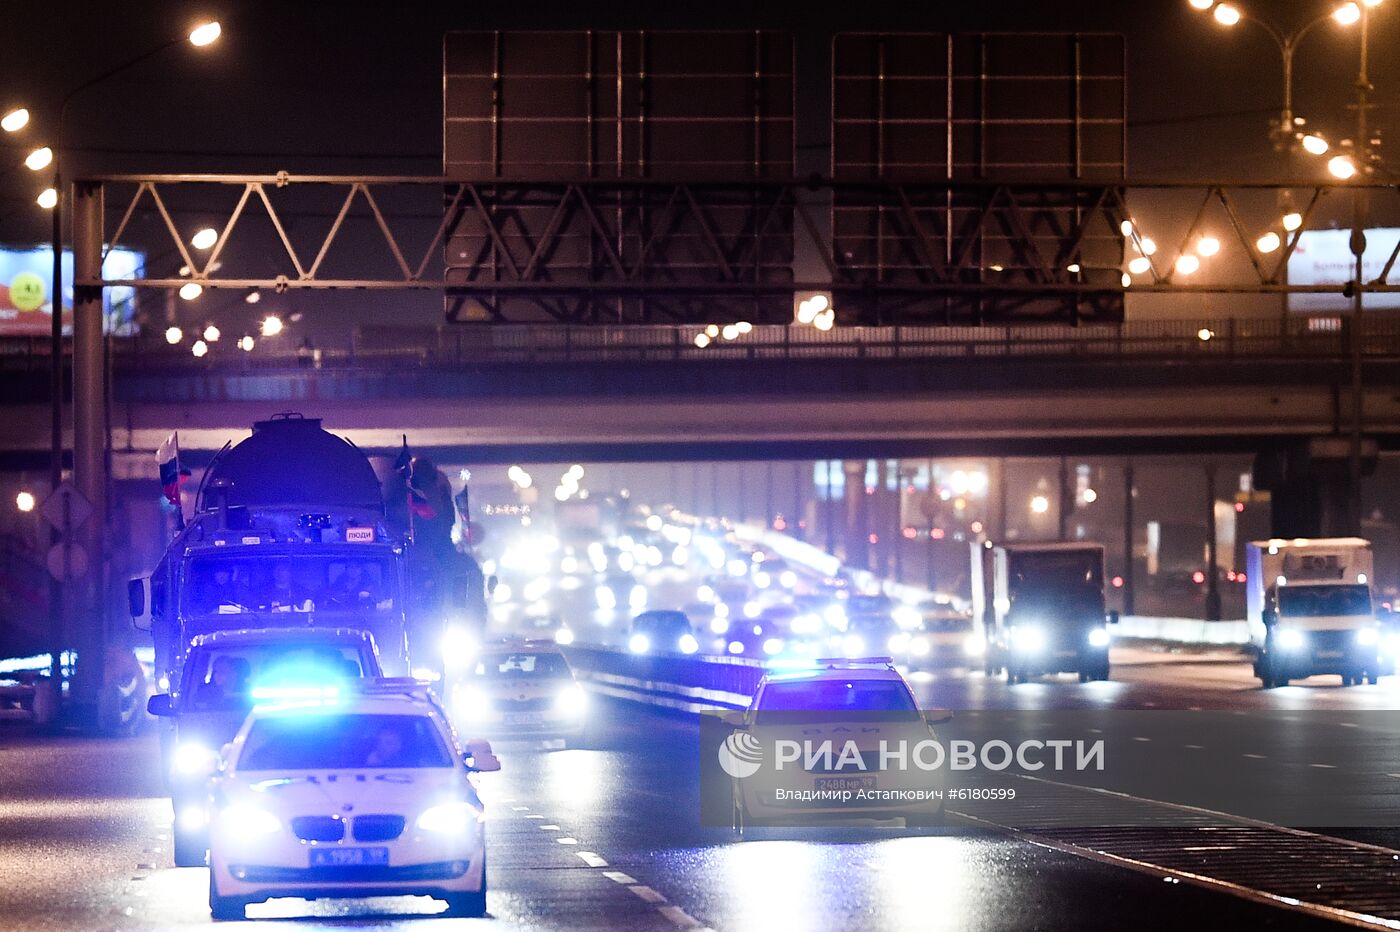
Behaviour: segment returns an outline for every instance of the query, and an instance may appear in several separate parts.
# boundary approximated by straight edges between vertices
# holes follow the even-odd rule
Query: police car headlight
[[[1090,631],[1088,638],[1088,642],[1092,647],[1099,648],[1108,648],[1111,639],[1109,633],[1106,629],[1100,628],[1096,628]]]
[[[1380,640],[1379,631],[1375,628],[1367,628],[1358,629],[1356,636],[1356,641],[1359,645],[1368,646],[1372,646],[1378,644]]]
[[[1033,626],[1026,626],[1013,628],[1011,634],[1012,645],[1016,650],[1027,653],[1037,653],[1043,650],[1046,642],[1045,633],[1041,628]]]
[[[582,687],[575,683],[562,688],[556,695],[554,706],[556,713],[578,716],[582,714],[587,700]]]
[[[467,686],[458,690],[455,699],[456,710],[460,715],[469,720],[480,719],[490,714],[492,710],[492,704],[489,694],[477,687]]]
[[[255,838],[275,833],[281,830],[281,821],[272,813],[251,804],[236,803],[222,810],[220,818],[221,827],[230,834],[242,838]]]
[[[697,639],[691,634],[687,633],[680,636],[678,641],[679,651],[684,654],[693,654],[699,651],[699,644]]]
[[[415,825],[420,831],[449,835],[466,833],[481,818],[481,812],[466,802],[453,802],[434,806],[421,813],[415,821]]]
[[[1305,637],[1302,632],[1292,629],[1281,629],[1277,635],[1277,642],[1280,648],[1284,650],[1297,650],[1303,648],[1306,642]]]
[[[476,644],[474,639],[468,631],[462,627],[453,626],[447,629],[443,637],[441,645],[444,663],[450,667],[459,667],[469,664],[476,654]]]
[[[207,776],[217,770],[218,756],[213,749],[197,743],[182,743],[176,748],[172,758],[172,770],[179,776]]]
[[[638,633],[631,636],[628,643],[628,648],[631,653],[638,654],[646,654],[650,648],[650,642],[648,636]]]

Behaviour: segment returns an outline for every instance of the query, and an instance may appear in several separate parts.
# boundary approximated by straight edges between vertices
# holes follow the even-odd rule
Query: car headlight
[[[1044,649],[1046,640],[1044,631],[1037,626],[1014,627],[1011,632],[1012,646],[1017,650],[1028,653],[1035,653]]]
[[[1359,645],[1372,646],[1378,644],[1380,640],[1379,631],[1373,627],[1368,627],[1357,630],[1356,641]]]
[[[1280,629],[1277,633],[1276,638],[1279,647],[1284,650],[1295,650],[1300,649],[1305,645],[1306,641],[1304,634],[1300,631],[1293,629]]]
[[[262,808],[246,803],[235,803],[224,809],[220,815],[221,826],[226,831],[233,835],[245,838],[252,838],[272,834],[281,830],[281,822],[276,816]]]
[[[213,749],[197,743],[181,743],[176,748],[172,758],[172,769],[175,774],[183,776],[208,776],[217,769],[218,755]]]
[[[628,644],[629,651],[635,654],[644,654],[648,652],[650,648],[650,643],[649,639],[646,635],[639,633],[631,635]]]
[[[438,834],[464,834],[481,819],[482,812],[468,803],[460,801],[433,806],[421,813],[415,821],[416,828],[422,831]]]
[[[986,651],[986,642],[981,636],[973,634],[966,637],[963,643],[963,650],[966,655],[970,657],[975,657],[984,655]]]
[[[455,697],[455,703],[456,711],[464,718],[469,721],[478,720],[490,714],[492,710],[492,704],[490,696],[477,686],[465,686],[457,690]]]
[[[1092,647],[1099,648],[1107,648],[1110,643],[1111,637],[1108,631],[1103,628],[1096,628],[1090,631],[1088,638],[1088,642]]]
[[[784,642],[781,638],[771,637],[763,641],[762,649],[765,654],[771,656],[781,652],[784,646]]]
[[[916,656],[926,656],[930,651],[930,644],[927,637],[919,636],[911,639],[909,645],[909,650]]]
[[[554,705],[556,712],[576,716],[582,714],[588,698],[579,684],[573,683],[561,689],[556,696]]]
[[[187,832],[195,832],[204,829],[208,823],[208,815],[204,805],[188,805],[180,809],[177,818],[177,823],[179,828]]]
[[[901,633],[891,636],[887,641],[887,648],[890,653],[894,654],[903,653],[908,649],[910,641],[909,635],[905,633]]]
[[[571,628],[565,627],[561,627],[555,632],[554,639],[556,643],[563,646],[567,646],[573,644],[575,639],[575,635]]]
[[[699,651],[699,645],[698,641],[693,634],[686,633],[681,635],[678,641],[679,651],[684,654],[693,654]]]
[[[919,626],[922,620],[922,616],[918,609],[908,605],[902,605],[895,608],[892,614],[895,622],[902,628],[913,628]]]
[[[464,627],[454,626],[448,628],[442,639],[441,646],[444,664],[449,667],[460,667],[469,664],[475,657],[477,644],[471,634]]]

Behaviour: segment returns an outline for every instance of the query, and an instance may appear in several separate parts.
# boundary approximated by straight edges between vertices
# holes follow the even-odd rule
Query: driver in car
[[[199,603],[205,612],[217,613],[225,606],[237,607],[243,604],[242,597],[244,593],[239,585],[233,568],[221,564],[215,566],[211,575],[206,578],[199,597]]]

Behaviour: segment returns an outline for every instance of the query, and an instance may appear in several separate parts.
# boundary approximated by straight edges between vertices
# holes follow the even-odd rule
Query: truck
[[[1275,539],[1251,542],[1246,547],[1246,604],[1250,643],[1254,657],[1254,673],[1266,689],[1286,685],[1292,680],[1322,674],[1339,674],[1344,685],[1375,684],[1387,661],[1382,654],[1382,631],[1373,598],[1374,564],[1370,542],[1361,538]]]
[[[373,635],[386,675],[409,676],[406,543],[387,527],[382,489],[368,458],[349,441],[323,430],[320,420],[288,413],[255,423],[250,437],[224,447],[207,467],[196,495],[194,513],[186,524],[180,511],[179,528],[151,575],[131,580],[127,596],[138,627],[152,631],[158,680],[163,691],[176,682],[193,638],[234,629],[318,626],[359,629]]]
[[[980,633],[986,673],[993,676],[1004,670],[1011,685],[1047,673],[1074,672],[1082,682],[1110,678],[1109,648],[1111,639],[1107,625],[1118,622],[1118,613],[1105,611],[1104,548],[1101,544],[1075,541],[1015,544],[997,544],[987,541],[973,545],[971,562],[974,638]]]

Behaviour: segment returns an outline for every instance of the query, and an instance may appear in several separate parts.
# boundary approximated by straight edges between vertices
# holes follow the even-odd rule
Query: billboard
[[[47,246],[26,248],[0,248],[0,336],[45,336],[50,334],[52,314],[52,250]],[[135,288],[117,285],[104,290],[104,332],[113,335],[129,335],[134,332]],[[107,251],[103,269],[104,279],[141,278],[144,267],[144,253],[113,247]],[[62,254],[61,276],[63,327],[65,333],[70,333],[73,290],[73,256],[69,249]]]
[[[1352,309],[1352,301],[1342,293],[1344,284],[1354,278],[1355,260],[1350,247],[1351,230],[1345,229],[1303,231],[1288,264],[1288,280],[1290,285],[1330,285],[1336,290],[1328,293],[1289,293],[1288,298],[1289,310],[1301,312],[1343,312]],[[1366,230],[1366,247],[1363,256],[1363,279],[1368,282],[1378,279],[1400,242],[1400,228],[1378,228]],[[1400,292],[1366,293],[1363,306],[1367,309],[1400,309]]]

